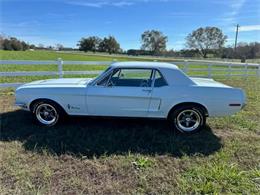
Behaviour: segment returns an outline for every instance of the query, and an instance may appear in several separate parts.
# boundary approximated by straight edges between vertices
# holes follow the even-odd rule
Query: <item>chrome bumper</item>
[[[29,110],[28,106],[26,105],[28,104],[22,103],[15,103],[15,106],[17,106],[25,110]]]

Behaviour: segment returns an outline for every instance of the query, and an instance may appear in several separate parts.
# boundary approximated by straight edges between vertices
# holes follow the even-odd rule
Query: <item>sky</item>
[[[122,49],[139,49],[141,45],[141,35],[144,31],[153,29],[158,30],[168,37],[167,49],[179,50],[185,48],[185,37],[194,30],[200,27],[213,26],[219,27],[228,38],[226,45],[233,45],[235,38],[235,28],[236,24],[240,25],[238,37],[238,42],[252,42],[256,41],[260,42],[260,0],[0,0],[0,33],[6,36],[14,36],[29,43],[38,45],[40,43],[46,46],[50,45],[54,45],[59,43],[67,47],[76,47],[78,41],[83,37],[93,36],[98,36],[102,38],[109,35],[115,36],[119,42]]]

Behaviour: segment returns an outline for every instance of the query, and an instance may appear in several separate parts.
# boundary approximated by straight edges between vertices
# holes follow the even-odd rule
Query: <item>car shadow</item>
[[[1,124],[0,141],[10,141],[17,140],[22,142],[25,149],[41,153],[44,149],[53,154],[58,155],[67,153],[79,156],[83,155],[89,158],[98,157],[103,155],[107,155],[131,153],[138,153],[152,155],[158,154],[159,155],[166,154],[178,157],[185,155],[192,155],[196,154],[207,155],[211,154],[219,150],[222,146],[220,138],[213,134],[211,129],[208,125],[201,131],[192,135],[186,135],[170,130],[169,126],[166,121],[158,120],[130,119],[78,117],[70,117],[57,126],[51,127],[43,127],[38,125],[34,122],[33,117],[30,113],[20,110],[9,112],[1,113]]]

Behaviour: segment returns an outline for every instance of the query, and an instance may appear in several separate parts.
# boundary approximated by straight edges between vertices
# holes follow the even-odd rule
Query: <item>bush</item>
[[[16,50],[14,51],[26,50],[30,48],[30,45],[29,44],[24,42],[25,41],[21,41],[14,37],[7,38],[0,36],[0,49],[7,50]]]

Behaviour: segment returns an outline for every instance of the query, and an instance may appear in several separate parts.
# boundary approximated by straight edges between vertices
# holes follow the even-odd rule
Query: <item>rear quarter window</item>
[[[162,75],[157,69],[155,73],[155,78],[154,87],[158,87],[167,86],[168,85],[166,81]]]

